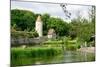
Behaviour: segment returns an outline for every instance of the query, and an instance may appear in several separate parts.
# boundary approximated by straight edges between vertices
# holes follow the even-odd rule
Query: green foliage
[[[49,40],[43,43],[44,44],[63,44],[63,41],[61,40],[57,41],[53,41]]]
[[[64,43],[64,45],[66,49],[66,50],[70,50],[73,51],[77,49],[77,40],[75,40],[77,39],[73,40],[69,37],[64,37],[64,41],[63,39]]]
[[[24,48],[26,49],[20,48],[13,48],[11,49],[11,53],[14,54],[16,54],[16,58],[23,56],[24,57],[35,57],[33,58],[38,57],[38,58],[41,57],[47,57],[56,55],[60,53],[61,53],[61,49],[59,48],[47,47],[48,48],[42,47],[34,47],[36,48],[32,47],[30,48]],[[12,55],[12,56],[13,56],[14,55]]]
[[[50,28],[54,28],[57,34],[57,35],[62,36],[66,36],[67,35],[68,36],[69,27],[68,27],[67,23],[62,20],[63,19],[57,18],[53,18],[49,16],[51,15],[47,14],[42,14],[44,15],[39,14],[35,14],[30,11],[25,10],[21,10],[15,9],[16,10],[11,10],[11,27],[12,27],[17,31],[31,31],[36,28],[34,28],[35,26],[35,22],[38,15],[42,15],[41,16],[43,23],[43,34],[46,35],[47,35],[48,31]],[[16,28],[15,26],[16,24]]]
[[[80,49],[82,47],[79,45],[77,45],[77,48]]]
[[[45,47],[50,47],[61,48],[62,50],[62,45],[65,43],[61,40],[57,41],[53,41],[49,40],[45,42],[41,45]]]
[[[71,37],[72,40],[76,38],[77,38],[81,41],[86,42],[84,41],[89,42],[91,38],[91,36],[95,35],[95,13],[92,14],[92,12],[96,12],[93,10],[95,10],[95,7],[91,7],[94,8],[92,11],[91,9],[90,15],[90,19],[91,17],[92,21],[88,21],[87,19],[83,18],[80,16],[75,19],[73,19],[72,18],[71,23],[68,23],[59,18],[55,18],[50,16],[50,15],[46,13],[42,15],[41,14],[35,14],[30,11],[25,10],[21,10],[15,9],[16,10],[11,10],[11,29],[14,31],[19,31],[34,32],[35,30],[35,22],[38,15],[41,15],[41,16],[43,23],[43,34],[46,35],[47,35],[49,29],[52,28],[54,29],[58,37],[59,35],[61,39],[61,36],[66,36]],[[19,34],[21,33],[16,33],[12,32],[11,34],[14,38],[15,35],[15,37],[19,37],[21,36],[20,35],[24,37],[24,36],[27,37],[34,37],[38,35],[36,34],[30,33],[26,34],[28,33]],[[17,36],[18,34],[19,36]],[[29,34],[31,35],[28,35]]]
[[[21,31],[12,31],[11,33],[11,37],[14,38],[31,38],[38,37],[38,33],[34,31],[35,32],[31,32]]]
[[[91,22],[89,22],[85,19],[81,19],[81,21],[77,21],[77,19],[73,19],[75,20],[72,20],[71,24],[72,28],[71,31],[74,32],[75,32],[75,36],[79,38],[80,40],[84,42],[85,41],[89,41],[92,35],[95,35],[95,24]]]
[[[89,12],[89,16],[91,20],[92,23],[95,23],[95,19],[96,11],[96,7],[95,6],[91,6],[91,8]]]
[[[74,45],[67,45],[66,49],[69,50],[74,51],[78,48]]]
[[[46,35],[47,35],[48,31],[47,24],[48,26],[48,20],[50,17],[50,15],[46,13],[42,15],[43,27],[43,34]]]
[[[47,29],[48,27],[48,29],[52,28],[55,29],[55,30],[57,34],[57,35],[62,36],[67,36],[68,35],[69,27],[66,25],[68,24],[61,19],[59,18],[53,18],[51,17],[48,21]]]
[[[64,37],[63,39],[64,45],[68,45],[68,42],[69,38],[68,37]]]
[[[39,59],[37,60],[42,59],[43,59],[51,57],[55,57],[55,56],[63,54],[62,53],[62,52],[61,48],[55,48],[51,47],[53,48],[49,47],[45,48],[46,47],[30,47],[28,48],[23,48],[25,49],[21,48],[11,48],[11,65],[20,65],[31,64],[35,62],[35,59]],[[30,58],[31,58],[31,59],[30,60]]]
[[[11,10],[11,25],[12,27],[15,23],[16,25],[16,30],[20,31],[24,31],[24,30],[28,29],[28,31],[30,31],[35,27],[35,23],[36,15],[33,13],[29,11],[25,10],[21,10],[15,9],[16,10]]]

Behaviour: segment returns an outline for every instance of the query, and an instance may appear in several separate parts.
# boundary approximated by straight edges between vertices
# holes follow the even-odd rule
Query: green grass
[[[61,40],[57,41],[53,41],[49,40],[43,43],[44,44],[63,44],[63,41]]]
[[[77,41],[75,40],[69,40],[68,43],[71,44],[76,44]]]
[[[54,41],[50,40],[43,43],[43,46],[50,47],[62,47],[60,48],[65,47],[66,49],[67,50],[71,50],[72,51],[77,49],[80,48],[80,47],[77,42],[77,39],[72,40],[68,38],[64,38],[63,40]]]
[[[57,48],[51,47],[46,47],[48,48],[44,47],[30,47],[26,48],[22,49],[24,48],[11,48],[11,65],[19,65],[32,64],[32,61],[33,63],[36,59],[40,59],[47,58],[54,57],[58,55],[61,55],[62,53],[62,49],[58,47]],[[31,58],[31,59],[30,60],[30,58]]]
[[[50,40],[43,43],[38,46],[24,48],[18,47],[19,48],[15,47],[17,48],[11,48],[11,65],[25,65],[34,64],[36,60],[37,61],[38,60],[39,62],[40,59],[45,60],[46,57],[47,59],[50,58],[52,59],[53,58],[60,55],[63,55],[63,47],[67,48],[66,49],[66,51],[73,51],[77,49],[78,48],[77,45],[77,41],[75,40],[64,39],[66,40],[62,41],[64,40],[54,41],[50,41]]]
[[[77,48],[77,39],[71,40],[72,39],[65,37],[67,38],[64,38],[63,42],[64,40],[64,45],[66,49],[66,50],[70,51],[68,50],[75,51]]]

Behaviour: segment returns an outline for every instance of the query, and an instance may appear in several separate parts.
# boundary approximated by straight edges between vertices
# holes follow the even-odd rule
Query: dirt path
[[[91,53],[95,53],[95,47],[84,47],[77,50],[78,51],[87,52]]]

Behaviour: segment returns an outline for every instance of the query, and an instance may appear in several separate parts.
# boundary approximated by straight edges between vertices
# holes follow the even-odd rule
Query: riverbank
[[[95,53],[95,47],[83,47],[77,50],[78,51],[79,51],[91,53]]]

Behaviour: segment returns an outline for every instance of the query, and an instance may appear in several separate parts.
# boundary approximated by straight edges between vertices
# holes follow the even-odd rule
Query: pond
[[[34,64],[48,64],[61,63],[68,63],[81,62],[86,62],[95,61],[95,54],[93,53],[82,52],[76,51],[69,51],[65,52],[63,56],[59,56],[51,58],[45,59],[44,60],[42,59],[35,62]]]
[[[67,51],[63,57],[64,57],[64,61],[63,59],[62,62],[84,62],[95,61],[95,54],[94,53],[90,53],[77,51],[68,51],[68,53]]]
[[[40,65],[40,64],[56,64],[56,63],[58,64],[58,63],[75,63],[75,62],[90,62],[90,61],[95,61],[95,54],[94,53],[80,52],[79,51],[66,51],[63,55],[60,56],[55,56],[55,57],[47,57],[47,58],[25,58],[20,60],[22,60],[17,62],[18,64],[16,64],[17,66],[22,66],[22,65]],[[22,63],[24,61],[24,63]],[[20,63],[20,64],[19,64]]]

